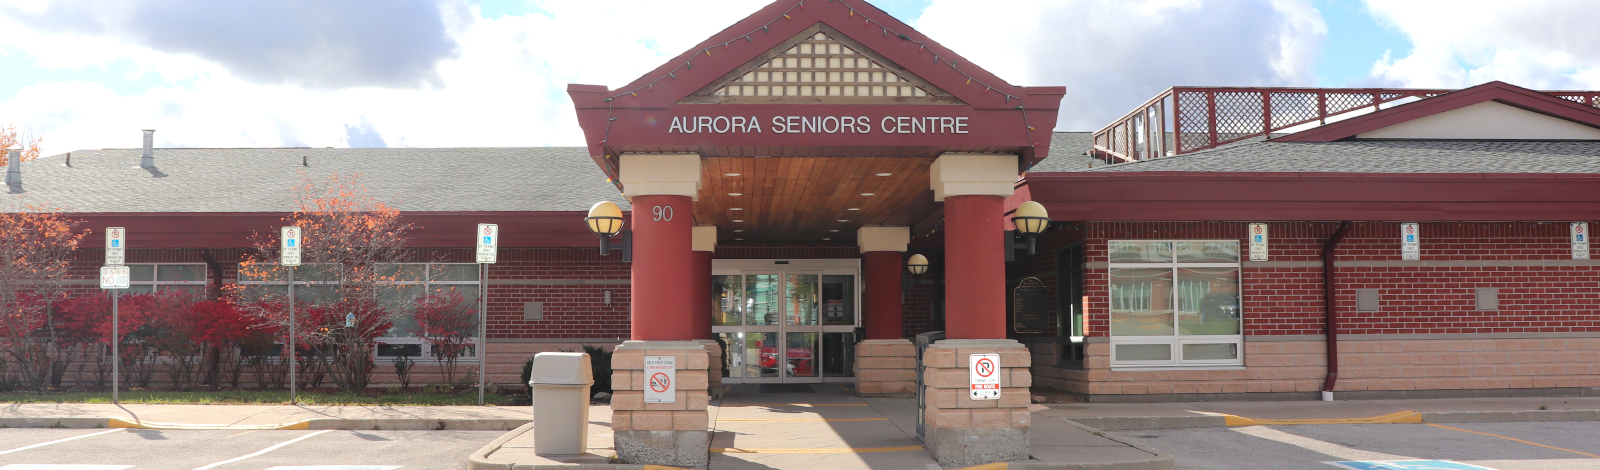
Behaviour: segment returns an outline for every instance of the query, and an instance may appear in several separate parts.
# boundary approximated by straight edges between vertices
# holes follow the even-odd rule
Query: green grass
[[[305,405],[350,406],[390,405],[395,406],[428,406],[477,405],[477,394],[471,391],[456,393],[408,393],[380,391],[358,394],[343,392],[312,391],[299,393],[299,400]],[[290,394],[286,391],[122,391],[119,396],[121,402],[127,404],[209,404],[231,405],[288,404]],[[72,403],[111,404],[111,394],[107,392],[10,392],[0,394],[0,403]],[[492,394],[485,394],[485,404],[501,406],[526,404],[527,397]]]

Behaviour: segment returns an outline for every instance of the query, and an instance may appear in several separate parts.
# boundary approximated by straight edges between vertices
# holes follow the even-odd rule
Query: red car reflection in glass
[[[787,353],[788,372],[790,376],[801,377],[809,377],[814,375],[813,367],[813,352],[811,348],[788,348]],[[765,369],[777,369],[776,347],[761,347],[760,366]]]

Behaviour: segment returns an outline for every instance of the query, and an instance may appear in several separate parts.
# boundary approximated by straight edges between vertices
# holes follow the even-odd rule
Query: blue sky
[[[158,128],[158,145],[200,147],[287,146],[509,146],[576,145],[582,141],[564,91],[567,83],[621,85],[767,4],[771,0],[701,0],[693,3],[650,0],[342,0],[0,0],[0,110],[0,123],[14,123],[45,139],[47,154],[86,148],[133,146],[140,127]],[[961,0],[877,0],[874,4],[1014,84],[1067,86],[1057,130],[1093,130],[1169,86],[1463,87],[1495,79],[1543,89],[1600,88],[1600,35],[1593,34],[1591,0]],[[974,34],[973,25],[1000,26],[1002,34]]]

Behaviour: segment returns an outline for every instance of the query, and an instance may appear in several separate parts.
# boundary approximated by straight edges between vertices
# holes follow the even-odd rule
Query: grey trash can
[[[586,353],[542,352],[535,356],[529,385],[532,389],[532,402],[534,409],[535,453],[542,454],[570,455],[585,453],[587,448],[587,431],[589,412],[590,392],[593,381],[590,356]]]

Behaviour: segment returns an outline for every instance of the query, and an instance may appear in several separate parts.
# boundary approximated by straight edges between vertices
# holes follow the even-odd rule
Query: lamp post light
[[[1010,249],[1006,249],[1007,261],[1014,261],[1014,251],[1018,249],[1026,249],[1029,255],[1035,255],[1036,238],[1049,228],[1051,220],[1045,207],[1040,203],[1033,201],[1027,201],[1018,206],[1015,211],[1012,220],[1017,230],[1007,232],[1007,241],[1010,245]],[[1023,244],[1012,241],[1016,235],[1021,235],[1024,239]]]
[[[615,204],[608,201],[601,201],[592,206],[585,220],[591,232],[600,238],[600,255],[609,256],[611,238],[621,233],[624,223],[621,209]]]

